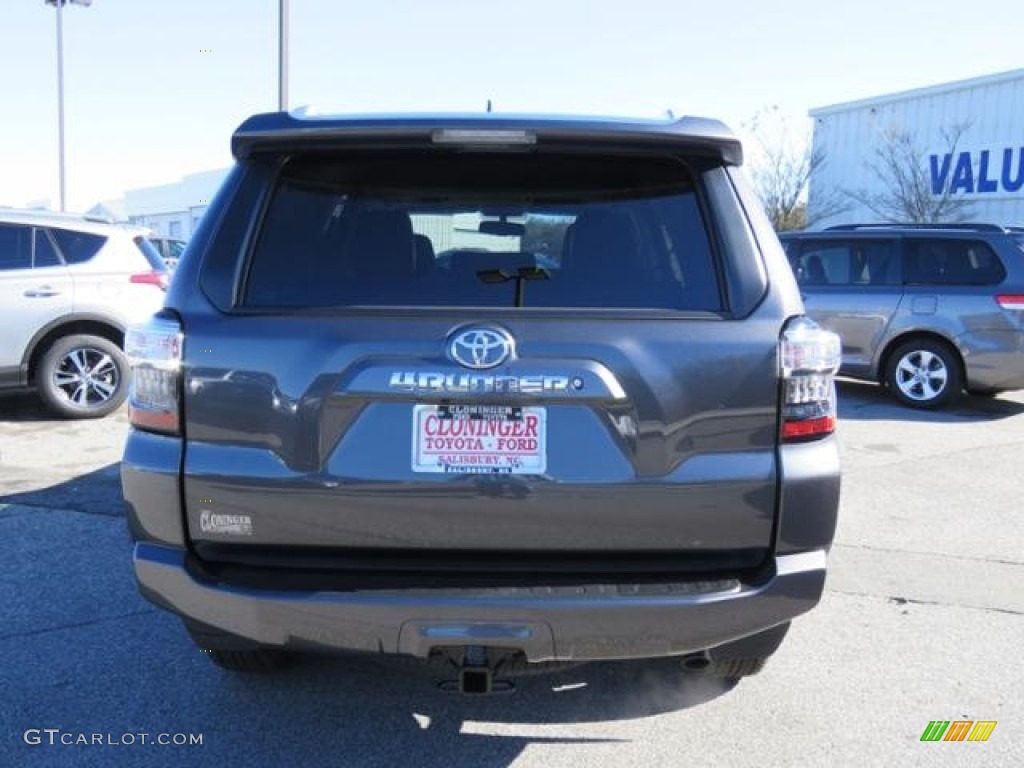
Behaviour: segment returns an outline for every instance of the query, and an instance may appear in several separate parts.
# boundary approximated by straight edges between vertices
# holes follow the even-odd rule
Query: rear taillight
[[[139,273],[132,274],[129,279],[132,284],[144,284],[157,286],[162,290],[166,291],[169,284],[169,273],[154,270],[149,272]]]
[[[780,436],[785,441],[807,440],[831,434],[836,429],[836,394],[834,377],[839,367],[841,355],[841,342],[836,334],[822,329],[807,318],[801,317],[788,322],[780,343],[780,361],[783,384],[783,410]]]
[[[998,304],[1005,310],[1024,310],[1024,294],[1000,294],[995,297]]]
[[[132,425],[147,430],[175,434],[180,433],[180,409],[179,405],[183,336],[180,326],[175,320],[163,317],[155,317],[144,323],[130,327],[125,336],[125,351],[132,368],[132,381],[129,398],[129,417]]]

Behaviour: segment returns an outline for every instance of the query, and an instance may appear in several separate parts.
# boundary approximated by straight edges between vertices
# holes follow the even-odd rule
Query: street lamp
[[[62,7],[69,3],[85,7],[91,6],[93,0],[45,0],[45,4],[54,6],[56,10],[57,67],[58,71],[58,131],[59,153],[59,185],[60,211],[64,212],[66,208],[65,177],[64,107],[63,86],[63,51],[62,28]]]
[[[279,81],[278,85],[279,95],[279,111],[286,111],[288,102],[288,59],[289,13],[288,0],[279,0]]]

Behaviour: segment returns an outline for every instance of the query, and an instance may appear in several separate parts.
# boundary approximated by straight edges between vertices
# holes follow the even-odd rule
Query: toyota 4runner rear
[[[833,376],[840,360],[838,338],[806,320],[789,264],[740,171],[741,146],[722,124],[692,117],[673,122],[495,116],[355,118],[270,114],[251,117],[232,137],[236,163],[178,268],[162,313],[126,337],[134,377],[122,474],[139,585],[146,598],[180,615],[195,641],[221,666],[248,670],[271,665],[283,651],[355,651],[454,660],[464,691],[489,691],[492,671],[555,662],[678,656],[686,667],[733,678],[756,671],[778,646],[792,619],[820,600],[840,495]]]

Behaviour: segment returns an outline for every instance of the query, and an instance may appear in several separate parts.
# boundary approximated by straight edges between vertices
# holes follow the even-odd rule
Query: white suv
[[[88,217],[0,208],[0,389],[35,387],[45,403],[55,412],[72,419],[104,416],[120,406],[128,393],[128,364],[122,351],[126,326],[156,313],[162,306],[169,276],[163,261],[144,236],[146,231]]]

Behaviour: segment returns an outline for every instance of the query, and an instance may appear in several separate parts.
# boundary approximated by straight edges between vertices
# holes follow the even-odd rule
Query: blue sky
[[[291,0],[290,105],[313,103],[331,111],[482,110],[490,97],[496,110],[656,116],[664,111],[720,117],[736,127],[770,104],[799,123],[810,108],[1024,66],[1019,4],[994,0],[916,2],[893,0],[744,2],[676,0],[505,0],[501,2],[442,0]],[[245,116],[277,107],[277,0],[95,0],[90,8],[67,6],[64,11],[67,188],[69,209],[82,209],[131,188],[177,180],[182,174],[229,165],[229,134]],[[55,10],[40,0],[0,0],[0,72],[4,72],[0,114],[0,206],[57,198],[57,122]]]

